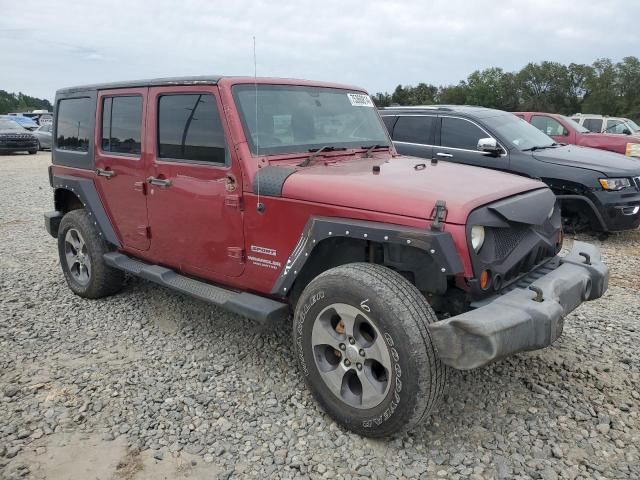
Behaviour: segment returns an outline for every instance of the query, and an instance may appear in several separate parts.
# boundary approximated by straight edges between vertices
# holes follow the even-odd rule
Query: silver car
[[[51,149],[52,145],[52,124],[43,124],[39,128],[32,132],[38,140],[39,146],[39,150],[47,149]]]

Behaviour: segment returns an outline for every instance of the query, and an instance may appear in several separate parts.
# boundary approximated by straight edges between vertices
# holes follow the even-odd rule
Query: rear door
[[[460,163],[503,170],[507,170],[509,166],[508,152],[502,147],[503,154],[493,155],[477,150],[478,141],[482,138],[495,138],[477,123],[471,120],[461,117],[440,115],[440,129],[436,136],[438,146],[434,147],[434,158]]]
[[[143,251],[148,249],[150,245],[147,211],[147,200],[145,186],[146,169],[142,154],[141,141],[145,133],[146,88],[135,88],[99,92],[96,119],[95,160],[97,185],[99,192],[122,242],[125,247]]]
[[[396,120],[390,133],[397,151],[402,154],[407,155],[430,159],[432,158],[434,134],[434,126],[436,121],[436,117],[432,115],[401,115],[395,116]],[[383,116],[383,120],[389,129],[391,123],[388,118]]]
[[[151,139],[150,144],[152,163],[149,170],[149,212],[152,240],[151,252],[158,262],[197,276],[214,280],[221,280],[228,276],[239,276],[244,268],[244,242],[242,216],[241,171],[235,152],[226,141],[229,135],[217,86],[152,87],[149,94]]]

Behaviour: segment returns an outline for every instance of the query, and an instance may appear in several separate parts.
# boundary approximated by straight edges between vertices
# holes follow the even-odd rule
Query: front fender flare
[[[351,238],[376,242],[382,244],[396,244],[416,248],[424,251],[429,254],[438,268],[437,274],[446,276],[459,274],[463,272],[463,265],[458,255],[450,233],[384,223],[351,219],[344,219],[328,217],[311,217],[307,222],[298,242],[294,248],[274,285],[271,293],[278,296],[287,295],[296,279],[316,245],[327,238],[336,237]]]

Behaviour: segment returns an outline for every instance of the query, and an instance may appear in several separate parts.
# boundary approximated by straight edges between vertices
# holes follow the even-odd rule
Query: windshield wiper
[[[550,148],[554,148],[560,145],[556,143],[554,143],[549,145],[535,146],[521,150],[524,151],[535,151]]]
[[[364,155],[364,158],[370,158],[371,156],[371,152],[376,149],[383,148],[387,148],[387,149],[391,146],[384,144],[375,144],[377,145],[372,145],[364,146],[360,147],[363,149],[367,149]]]
[[[306,167],[310,165],[313,160],[322,153],[326,152],[337,151],[343,151],[347,149],[344,147],[322,146],[321,148],[315,149],[309,149],[309,152],[314,152],[309,156],[305,160],[297,165],[301,167]]]

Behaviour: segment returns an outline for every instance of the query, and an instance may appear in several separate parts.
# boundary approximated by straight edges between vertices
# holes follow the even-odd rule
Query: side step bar
[[[245,292],[237,292],[213,285],[181,275],[170,269],[157,265],[148,264],[118,252],[111,252],[104,254],[104,261],[110,266],[204,301],[259,322],[263,324],[288,317],[289,309],[288,304]]]

